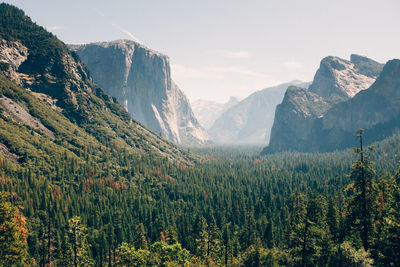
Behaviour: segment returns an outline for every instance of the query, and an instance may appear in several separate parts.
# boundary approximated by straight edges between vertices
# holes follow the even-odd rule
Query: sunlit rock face
[[[171,79],[169,58],[138,43],[126,40],[117,40],[119,41],[95,43],[83,45],[74,45],[70,46],[79,56],[86,65],[92,75],[94,82],[104,89],[119,101],[134,118],[161,135],[178,144],[191,145],[203,144],[209,142],[209,137],[205,130],[199,124],[193,113],[188,99]]]
[[[326,151],[331,151],[353,146],[354,141],[353,134],[360,128],[368,129],[369,133],[365,136],[367,142],[377,141],[393,133],[396,123],[395,119],[398,113],[400,101],[396,102],[397,91],[396,76],[390,74],[390,70],[396,69],[396,60],[388,62],[382,72],[383,65],[365,57],[352,55],[350,61],[330,56],[323,59],[311,85],[309,89],[293,88],[288,89],[282,102],[277,108],[269,146],[264,149],[264,153],[272,153],[282,151],[299,151],[303,152]],[[383,92],[391,92],[384,96]]]

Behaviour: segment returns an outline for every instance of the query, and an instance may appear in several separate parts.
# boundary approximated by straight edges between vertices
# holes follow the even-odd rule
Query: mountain
[[[209,141],[209,137],[205,130],[199,124],[193,113],[188,99],[171,79],[170,66],[168,57],[133,41],[123,40],[95,43],[83,45],[71,45],[70,47],[77,53],[92,75],[93,81],[118,100],[133,117],[154,131],[175,143],[188,145],[203,144]]]
[[[275,119],[271,134],[270,144],[263,152],[267,153],[290,150],[309,152],[316,151],[330,151],[351,146],[349,137],[356,132],[358,128],[365,128],[375,132],[368,135],[368,143],[381,140],[383,136],[388,136],[387,132],[393,133],[392,127],[374,128],[381,122],[385,122],[381,110],[384,106],[387,112],[391,111],[397,114],[396,107],[386,104],[386,100],[372,92],[376,91],[378,81],[387,76],[386,72],[392,63],[382,71],[383,65],[365,57],[352,55],[350,61],[345,60],[335,57],[328,57],[323,59],[311,85],[308,90],[302,89],[291,90],[286,93],[283,102],[277,107]],[[389,87],[394,90],[395,85],[390,83]],[[390,114],[385,117],[391,118]]]
[[[310,91],[317,94],[325,99],[330,98],[347,99],[352,97],[362,90],[367,89],[376,79],[382,69],[383,65],[368,58],[356,55],[351,55],[350,61],[342,59],[337,57],[329,56],[323,59],[312,83],[309,88]]]
[[[106,163],[106,158],[113,154],[126,155],[123,157],[139,157],[143,155],[159,158],[168,158],[173,161],[190,162],[192,157],[134,120],[115,99],[106,94],[101,88],[94,84],[85,67],[75,53],[71,53],[67,46],[55,36],[33,22],[21,10],[7,4],[1,4],[0,31],[0,122],[1,126],[0,135],[1,151],[7,158],[20,164],[36,164],[39,158],[43,159],[42,164],[50,164],[48,168],[55,168],[57,164],[51,166],[50,162],[59,157],[70,158],[79,162],[83,160]]]
[[[194,113],[196,117],[200,123],[205,129],[209,129],[213,124],[218,117],[228,109],[233,106],[239,103],[239,98],[231,96],[226,103],[218,103],[214,101],[201,100],[197,100],[192,103],[192,108]]]
[[[362,128],[366,131],[365,138],[365,143],[369,144],[373,142],[382,140],[400,130],[400,60],[397,59],[387,62],[378,78],[370,88],[359,93],[349,100],[338,104],[334,106],[323,116],[315,127],[315,134],[322,142],[318,145],[324,150],[342,149],[350,146],[350,141],[348,137],[355,133],[358,128]]]
[[[275,107],[280,103],[288,86],[293,85],[297,85],[307,87],[310,83],[303,83],[299,81],[293,81],[288,83],[282,84],[274,87],[268,88],[255,92],[232,107],[225,112],[217,119],[209,130],[209,133],[215,142],[219,143],[250,144],[264,144],[269,140],[270,132],[273,123]]]

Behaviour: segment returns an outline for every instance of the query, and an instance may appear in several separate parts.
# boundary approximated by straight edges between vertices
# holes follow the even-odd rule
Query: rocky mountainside
[[[341,149],[350,146],[352,133],[353,135],[359,127],[365,129],[365,143],[369,144],[375,141],[379,141],[399,131],[400,129],[400,60],[395,59],[387,62],[380,75],[371,87],[359,93],[349,100],[335,105],[323,116],[315,127],[315,135],[320,136],[321,141],[320,146],[323,150]]]
[[[106,156],[111,151],[122,153],[126,156],[131,155],[150,155],[154,157],[164,157],[176,161],[185,162],[190,161],[190,156],[170,142],[155,134],[133,119],[117,102],[94,83],[76,54],[70,52],[67,46],[46,30],[32,22],[30,18],[25,15],[23,11],[6,4],[1,4],[0,33],[0,120],[1,128],[0,135],[1,149],[8,158],[13,159],[21,164],[38,157],[48,157],[51,153],[56,159],[58,154],[77,159],[85,157],[97,161]]]
[[[350,146],[353,134],[360,128],[368,129],[369,133],[366,142],[379,141],[383,137],[394,132],[391,126],[378,128],[375,126],[393,120],[390,114],[384,115],[382,108],[387,112],[397,113],[395,105],[386,104],[387,100],[375,92],[382,90],[396,90],[396,84],[387,81],[386,87],[379,85],[382,79],[392,81],[392,78],[387,78],[388,69],[393,69],[394,63],[389,62],[382,71],[383,65],[367,58],[352,54],[350,62],[345,60],[334,57],[329,57],[322,59],[320,67],[309,90],[301,89],[296,90],[296,94],[288,90],[282,103],[277,107],[275,121],[272,129],[270,145],[265,149],[264,153],[292,150],[309,152],[316,151],[330,151]],[[377,91],[376,87],[383,88]]]
[[[325,99],[330,98],[347,99],[352,97],[362,90],[367,89],[376,79],[382,69],[383,65],[368,58],[356,55],[351,55],[350,61],[349,61],[336,57],[329,56],[321,60],[320,66],[309,89],[312,92],[317,94]]]
[[[188,99],[171,79],[169,58],[136,42],[125,40],[117,40],[119,41],[96,43],[78,46],[74,44],[70,46],[79,56],[92,74],[94,82],[104,89],[111,95],[116,98],[133,117],[154,131],[176,143],[188,145],[208,143],[209,137],[206,132],[199,124],[193,113]]]
[[[225,112],[217,119],[209,130],[209,133],[215,142],[220,143],[243,144],[264,144],[268,142],[272,125],[273,124],[275,108],[281,101],[288,86],[293,85],[297,85],[306,87],[310,84],[297,81],[292,81],[292,82],[279,85],[275,87],[268,88],[255,92],[232,107]]]
[[[208,130],[213,124],[218,117],[227,110],[241,101],[236,97],[230,96],[229,100],[225,103],[218,103],[214,101],[201,100],[197,100],[192,103],[192,108],[195,115],[198,120],[203,127]]]

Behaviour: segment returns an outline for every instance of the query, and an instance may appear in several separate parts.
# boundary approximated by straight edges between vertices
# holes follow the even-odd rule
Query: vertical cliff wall
[[[210,138],[194,116],[188,99],[171,79],[170,66],[168,57],[133,41],[123,40],[97,43],[83,45],[74,45],[70,46],[79,56],[89,70],[95,83],[106,90],[109,94],[115,97],[127,110],[133,117],[154,131],[176,143],[188,145],[201,144],[208,142]]]

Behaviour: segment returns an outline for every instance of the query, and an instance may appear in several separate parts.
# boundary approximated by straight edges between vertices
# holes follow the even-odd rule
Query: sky
[[[349,59],[352,53],[363,55],[383,63],[394,58],[400,58],[400,0],[219,0],[70,0],[9,0],[5,1],[22,9],[37,23],[55,34],[65,43],[76,44],[123,39],[131,39],[169,56],[172,70],[172,78],[191,101],[201,99],[225,102],[231,95],[243,98],[256,91],[292,80],[311,81],[319,65],[320,60],[329,55]]]

